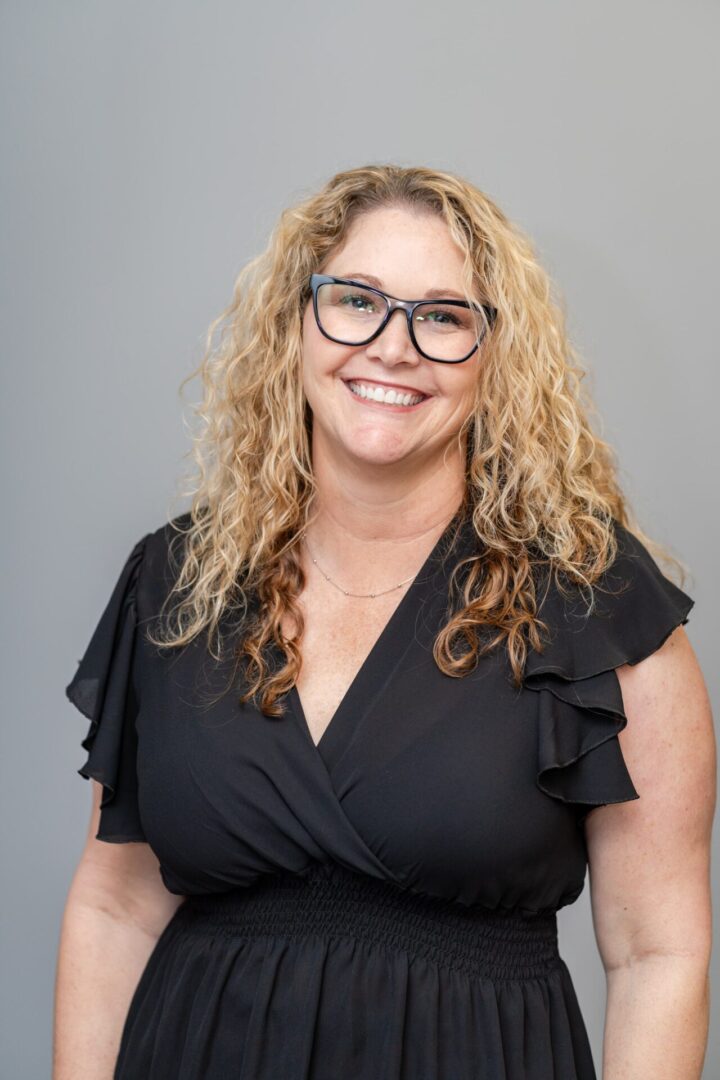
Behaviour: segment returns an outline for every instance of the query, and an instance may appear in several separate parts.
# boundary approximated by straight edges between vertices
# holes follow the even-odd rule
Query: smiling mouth
[[[361,403],[378,406],[387,409],[404,412],[409,411],[417,407],[429,399],[428,395],[410,392],[354,380],[342,380],[352,395]]]

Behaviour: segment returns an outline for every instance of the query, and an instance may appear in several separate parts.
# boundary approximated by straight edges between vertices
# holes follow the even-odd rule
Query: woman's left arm
[[[661,648],[638,664],[617,668],[628,724],[619,737],[625,760],[640,799],[594,808],[585,819],[593,924],[608,983],[601,1080],[700,1080],[707,1046],[710,995],[709,968],[712,939],[710,867],[711,834],[716,801],[716,749],[711,708],[703,675],[683,626],[676,628]]]

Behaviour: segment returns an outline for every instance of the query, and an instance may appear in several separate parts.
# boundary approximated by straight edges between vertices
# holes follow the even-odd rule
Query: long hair
[[[281,697],[300,673],[303,618],[298,599],[305,582],[298,549],[316,489],[311,460],[312,415],[302,390],[302,319],[310,298],[309,275],[320,271],[359,215],[382,207],[401,207],[442,218],[463,254],[465,297],[491,304],[498,314],[484,339],[474,405],[457,437],[466,462],[465,502],[478,540],[476,555],[457,565],[450,580],[459,595],[433,645],[434,662],[448,675],[460,677],[470,671],[483,653],[504,643],[516,685],[521,683],[528,646],[542,651],[544,623],[538,616],[538,568],[587,592],[592,610],[594,585],[618,554],[613,519],[636,535],[654,555],[685,571],[682,563],[633,523],[617,479],[613,449],[590,428],[592,405],[582,382],[586,375],[567,336],[563,308],[528,239],[483,191],[451,173],[418,166],[370,165],[336,173],[320,190],[282,212],[264,251],[245,265],[236,279],[231,302],[209,326],[202,363],[181,384],[201,375],[205,399],[193,408],[200,422],[191,449],[196,469],[184,494],[192,496],[191,510],[171,523],[182,544],[173,585],[163,605],[163,623],[149,639],[161,647],[180,648],[205,630],[212,655],[220,659],[225,632],[232,631],[237,662],[244,661],[247,689],[241,700],[256,699],[264,715],[282,715]],[[278,646],[285,663],[270,664],[267,646]],[[286,613],[297,631],[290,639],[280,631]]]

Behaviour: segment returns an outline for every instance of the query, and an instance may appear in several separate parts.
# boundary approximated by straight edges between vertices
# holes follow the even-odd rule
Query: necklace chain
[[[383,591],[366,594],[361,594],[350,592],[344,589],[332,579],[325,572],[319,565],[313,554],[305,537],[305,542],[312,561],[327,581],[346,596],[362,598],[373,598],[387,594],[400,588],[415,578],[417,574]]]

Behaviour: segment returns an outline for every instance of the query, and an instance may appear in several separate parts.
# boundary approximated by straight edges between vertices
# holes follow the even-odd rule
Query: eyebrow
[[[440,288],[433,288],[426,291],[425,296],[419,299],[454,298],[465,300],[464,295],[452,289]],[[341,274],[334,275],[342,278],[355,279],[362,278],[370,284],[384,292],[384,287],[379,279],[372,275],[362,272],[348,272]]]

